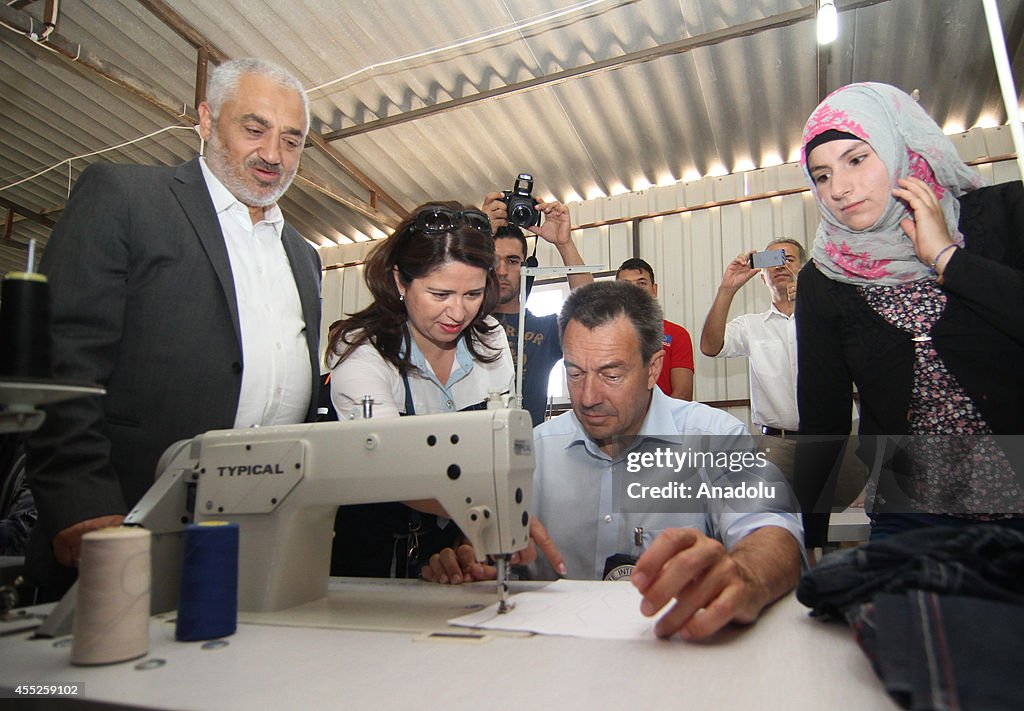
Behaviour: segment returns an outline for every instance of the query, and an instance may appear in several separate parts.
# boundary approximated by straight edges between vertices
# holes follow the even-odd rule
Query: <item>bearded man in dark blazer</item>
[[[261,59],[227,61],[211,73],[206,101],[199,105],[199,133],[207,143],[206,155],[177,167],[95,164],[81,174],[47,246],[41,266],[51,288],[54,374],[58,380],[100,384],[106,396],[81,398],[49,406],[45,423],[29,440],[29,482],[40,512],[25,561],[29,577],[40,586],[40,601],[58,598],[74,580],[83,533],[118,523],[153,483],[159,457],[169,445],[211,429],[294,423],[313,420],[317,389],[321,264],[316,250],[285,222],[276,203],[295,176],[309,123],[308,104],[299,82],[285,70]]]

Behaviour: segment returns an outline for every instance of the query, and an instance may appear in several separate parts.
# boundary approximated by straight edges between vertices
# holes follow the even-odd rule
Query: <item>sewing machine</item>
[[[291,607],[326,596],[335,513],[340,504],[436,499],[480,555],[506,556],[527,546],[534,460],[531,421],[525,410],[495,409],[476,412],[212,431],[171,446],[160,460],[156,482],[125,519],[125,525],[141,525],[153,532],[153,613],[176,608],[184,528],[188,523],[215,520],[239,523],[240,530],[239,610],[264,613]]]

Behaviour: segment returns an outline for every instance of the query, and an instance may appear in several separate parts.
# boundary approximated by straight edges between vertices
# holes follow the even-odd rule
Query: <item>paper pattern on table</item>
[[[641,595],[628,581],[607,582],[558,581],[543,588],[512,595],[516,608],[505,614],[497,614],[497,603],[477,612],[449,620],[449,624],[487,629],[532,632],[541,634],[600,639],[654,639],[654,618],[645,618],[640,611]]]

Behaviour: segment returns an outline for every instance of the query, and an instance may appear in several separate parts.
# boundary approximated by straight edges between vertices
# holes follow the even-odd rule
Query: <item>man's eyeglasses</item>
[[[475,229],[488,236],[492,235],[490,220],[482,211],[471,209],[462,211],[452,210],[443,206],[429,206],[416,214],[415,227],[418,231],[429,234],[437,234],[450,232],[460,226],[464,225]]]

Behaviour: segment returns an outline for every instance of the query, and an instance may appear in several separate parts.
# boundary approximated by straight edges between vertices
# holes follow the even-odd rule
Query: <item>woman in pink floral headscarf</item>
[[[802,435],[847,435],[851,429],[851,386],[860,393],[861,456],[880,475],[870,506],[873,538],[920,525],[953,525],[991,521],[1024,529],[1024,454],[990,436],[1024,433],[1024,222],[1024,194],[1018,181],[989,188],[958,156],[950,140],[908,95],[886,84],[864,83],[839,88],[817,107],[804,128],[802,158],[821,216],[810,261],[801,272],[796,310],[798,342],[798,403]],[[828,510],[818,502],[831,501],[830,473],[838,445],[810,444],[798,448],[795,485],[804,511],[809,546],[823,544]],[[912,435],[896,444],[865,435]]]

